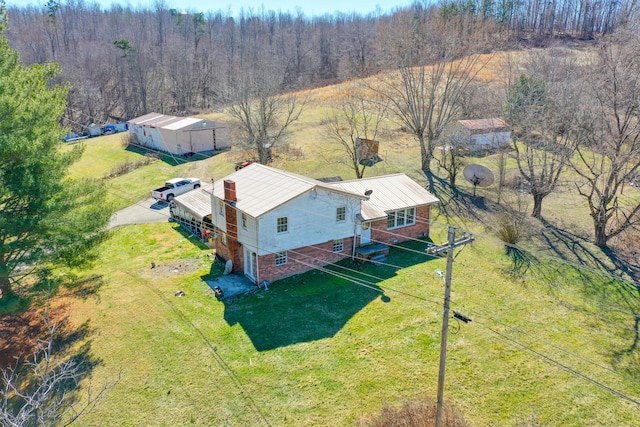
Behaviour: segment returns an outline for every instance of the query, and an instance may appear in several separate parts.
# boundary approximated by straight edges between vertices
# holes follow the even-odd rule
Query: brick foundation
[[[353,248],[353,238],[343,239],[344,244],[344,248],[343,252],[333,253],[333,241],[317,245],[296,249],[292,251],[287,251],[287,264],[279,266],[275,266],[275,253],[258,257],[259,283],[263,281],[273,282],[280,279],[294,275],[303,273],[318,267],[337,262],[343,259],[351,257]]]

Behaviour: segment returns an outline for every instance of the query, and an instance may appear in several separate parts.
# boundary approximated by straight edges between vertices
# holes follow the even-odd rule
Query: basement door
[[[370,222],[362,222],[361,226],[360,245],[365,245],[371,243],[371,231]]]
[[[257,257],[256,253],[249,250],[245,248],[245,275],[246,275],[256,281],[257,267]]]

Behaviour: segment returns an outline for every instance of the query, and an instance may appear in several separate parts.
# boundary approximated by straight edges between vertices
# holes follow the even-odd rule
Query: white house
[[[179,155],[226,149],[230,147],[230,140],[226,134],[222,134],[213,121],[200,118],[170,116],[157,113],[150,113],[129,121],[129,130],[135,143],[146,147]]]
[[[428,236],[430,207],[439,200],[403,174],[353,181],[327,183],[255,163],[243,168],[215,183],[211,203],[216,253],[225,260],[233,261],[233,270],[244,274],[256,283],[276,280],[350,257],[366,258],[369,251],[361,249],[377,245],[375,252],[388,251],[387,244]]]
[[[505,122],[499,118],[488,118],[490,119],[462,120],[457,121],[457,125],[455,131],[463,138],[470,149],[486,149],[504,147],[509,145],[510,141],[510,133],[509,128]]]

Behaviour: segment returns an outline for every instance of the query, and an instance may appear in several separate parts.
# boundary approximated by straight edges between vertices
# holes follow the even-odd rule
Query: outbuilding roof
[[[174,203],[189,211],[197,217],[201,219],[211,214],[211,184],[205,185],[203,187],[193,190],[181,195],[177,196],[173,199]]]
[[[403,173],[388,175],[349,181],[333,182],[328,185],[358,194],[363,194],[371,192],[367,199],[361,203],[361,215],[363,220],[367,221],[386,218],[387,212],[391,211],[438,203],[440,200]]]
[[[489,118],[487,119],[463,120],[459,120],[458,122],[474,134],[492,132],[502,132],[508,130],[508,126],[502,119],[498,118]]]
[[[317,188],[321,188],[328,191],[340,193],[352,197],[362,199],[366,196],[361,193],[356,193],[310,178],[255,163],[253,163],[225,177],[224,180],[231,180],[235,182],[237,200],[236,205],[237,209],[253,217],[259,217],[275,208],[296,197]],[[220,199],[224,199],[224,193],[223,180],[214,182],[214,196]]]
[[[170,130],[178,130],[190,127],[193,129],[208,129],[214,127],[214,123],[206,119],[191,117],[183,117],[173,116],[156,113],[148,113],[148,114],[129,120],[130,124]]]

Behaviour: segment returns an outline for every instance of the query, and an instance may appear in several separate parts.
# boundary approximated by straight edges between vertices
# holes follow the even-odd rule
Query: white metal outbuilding
[[[218,131],[215,122],[201,118],[172,116],[156,113],[150,113],[128,121],[129,130],[135,143],[153,149],[181,155],[226,149],[230,147],[230,141]]]

